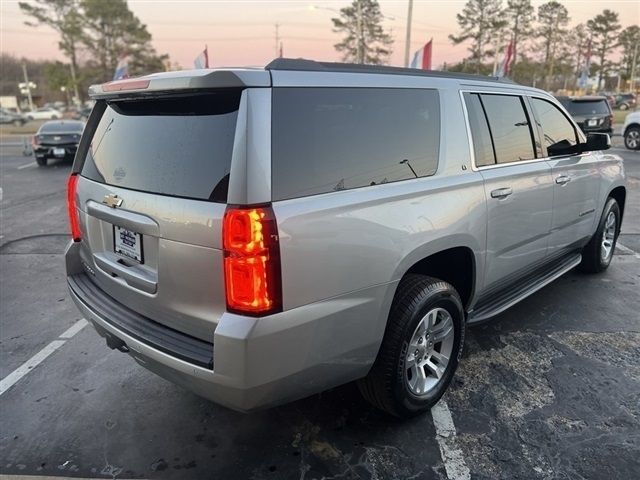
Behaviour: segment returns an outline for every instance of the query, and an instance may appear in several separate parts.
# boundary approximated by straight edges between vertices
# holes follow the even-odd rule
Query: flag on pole
[[[195,58],[194,62],[194,66],[196,69],[200,69],[209,68],[208,48],[205,44],[205,49]]]
[[[497,77],[503,77],[508,76],[510,69],[511,64],[513,59],[514,43],[513,38],[508,45],[507,49],[506,49],[504,58],[496,74]]]
[[[129,77],[129,66],[128,64],[129,56],[126,52],[125,54],[121,55],[114,74],[113,80],[118,80],[125,79]]]
[[[432,58],[432,39],[425,44],[422,48],[415,52],[411,63],[409,68],[413,68],[427,70],[431,70]]]
[[[584,62],[580,75],[578,79],[578,88],[587,88],[588,79],[590,74],[591,53],[591,40],[589,40]]]

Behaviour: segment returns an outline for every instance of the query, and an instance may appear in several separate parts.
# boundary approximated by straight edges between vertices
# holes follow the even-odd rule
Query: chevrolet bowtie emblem
[[[105,196],[103,200],[103,203],[112,208],[120,207],[123,201],[123,200],[116,195],[114,194],[105,195]]]

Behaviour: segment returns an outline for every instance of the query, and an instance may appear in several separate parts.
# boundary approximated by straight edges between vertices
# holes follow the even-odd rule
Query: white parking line
[[[71,338],[84,328],[88,323],[85,319],[81,319],[59,336],[59,339],[53,341],[46,346],[23,364],[0,381],[0,395],[2,395],[16,383],[43,361],[63,345]]]
[[[78,321],[68,329],[65,332],[59,336],[59,338],[64,339],[70,339],[86,326],[88,324],[87,320],[83,318]]]
[[[617,241],[616,246],[616,247],[620,249],[620,251],[624,252],[625,254],[632,255],[637,259],[640,259],[640,253],[636,252],[630,248],[627,247],[618,242]]]
[[[17,167],[18,170],[20,170],[34,166],[35,166],[38,164],[34,161],[27,164]]]
[[[449,480],[471,480],[470,471],[466,464],[462,453],[457,444],[457,436],[451,413],[445,400],[441,400],[431,409],[431,413],[436,431],[436,439],[438,443],[447,476]]]

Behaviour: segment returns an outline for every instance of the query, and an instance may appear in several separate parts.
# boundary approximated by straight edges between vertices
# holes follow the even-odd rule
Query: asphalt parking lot
[[[620,244],[609,270],[604,275],[590,276],[572,272],[487,324],[468,331],[466,351],[453,385],[434,414],[399,423],[366,405],[352,384],[281,407],[248,415],[239,414],[208,402],[142,369],[129,356],[108,349],[102,339],[84,322],[68,296],[62,254],[68,238],[64,187],[71,163],[55,162],[43,169],[23,154],[17,137],[0,137],[0,298],[1,302],[0,345],[0,474],[103,478],[328,479],[638,479],[640,474],[640,172],[640,154],[617,148],[612,151],[625,157],[629,190]]]

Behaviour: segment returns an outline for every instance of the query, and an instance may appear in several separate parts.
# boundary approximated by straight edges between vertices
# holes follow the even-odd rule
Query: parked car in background
[[[12,124],[16,126],[20,126],[25,124],[28,120],[25,116],[19,113],[13,112],[9,110],[4,108],[0,108],[0,124]]]
[[[32,139],[32,147],[36,161],[39,166],[46,166],[49,159],[55,158],[60,159],[72,159],[76,152],[84,127],[84,123],[79,121],[72,120],[48,121],[42,125]]]
[[[616,103],[615,97],[615,93],[611,92],[603,91],[595,93],[597,96],[601,96],[606,97],[607,100],[611,108],[614,108]]]
[[[623,93],[615,95],[615,108],[622,110],[626,110],[633,109],[637,106],[637,100],[635,94],[631,93]]]
[[[557,97],[558,101],[563,105],[579,126],[584,133],[603,133],[612,134],[613,130],[613,112],[606,98],[602,96],[585,96],[581,97]]]
[[[73,113],[72,118],[79,120],[86,121],[88,118],[91,112],[92,108],[90,107],[80,107],[74,112]]]
[[[624,141],[626,148],[633,150],[640,150],[640,111],[638,111],[627,115],[624,123],[622,132],[623,132]]]
[[[52,120],[59,119],[63,118],[63,113],[51,107],[43,107],[26,113],[26,117],[30,120]]]
[[[624,165],[619,155],[600,153],[611,145],[607,134],[584,134],[553,97],[541,90],[480,76],[389,67],[323,63],[279,58],[263,69],[203,70],[163,73],[91,87],[89,93],[96,103],[68,181],[68,208],[72,237],[66,251],[67,282],[74,302],[111,348],[130,353],[141,365],[214,401],[242,411],[276,405],[357,379],[364,397],[381,409],[404,418],[429,410],[443,394],[452,379],[463,350],[466,325],[487,321],[577,266],[590,273],[602,272],[610,265],[621,223],[626,192]]]

